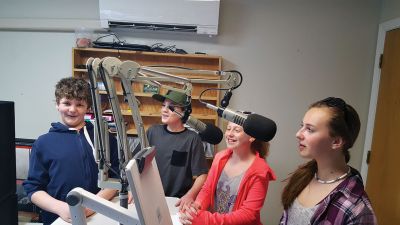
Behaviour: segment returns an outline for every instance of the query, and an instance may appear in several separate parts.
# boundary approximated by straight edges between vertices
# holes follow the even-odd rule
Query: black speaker
[[[1,224],[8,225],[18,225],[17,205],[16,184],[16,169],[15,146],[15,124],[14,103],[12,102],[0,101],[0,123],[1,127],[0,132],[0,171],[1,175],[0,196],[0,216]]]

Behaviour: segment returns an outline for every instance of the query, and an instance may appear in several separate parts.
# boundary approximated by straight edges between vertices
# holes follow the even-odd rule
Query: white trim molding
[[[361,175],[363,179],[365,185],[367,180],[368,168],[367,159],[368,153],[371,149],[373,134],[374,125],[376,112],[377,100],[379,91],[380,73],[381,71],[379,67],[380,55],[383,54],[386,32],[400,27],[400,17],[380,24],[379,27],[375,59],[373,77],[370,100],[368,117],[364,147],[362,163],[361,168]]]

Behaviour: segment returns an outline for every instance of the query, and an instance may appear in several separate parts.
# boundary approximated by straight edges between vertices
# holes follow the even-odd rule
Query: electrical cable
[[[216,90],[217,91],[222,91],[226,90],[227,92],[224,94],[227,95],[227,103],[229,104],[230,95],[232,94],[226,94],[229,92],[236,89],[241,85],[243,80],[243,76],[239,71],[235,70],[230,70],[228,71],[223,71],[226,72],[230,72],[237,73],[239,75],[240,79],[239,83],[235,86],[231,88],[209,88],[205,89],[200,93],[199,98],[199,102],[203,104],[207,104],[207,102],[206,102],[201,99],[203,94],[208,91]],[[224,104],[226,106],[222,106],[224,107],[228,106]]]

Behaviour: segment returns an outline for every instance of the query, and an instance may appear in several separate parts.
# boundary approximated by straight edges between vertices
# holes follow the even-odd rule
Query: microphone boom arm
[[[95,117],[101,117],[101,108],[100,99],[95,78],[99,78],[103,81],[109,101],[111,105],[116,127],[120,152],[119,153],[120,165],[126,165],[132,157],[128,148],[127,134],[124,120],[119,103],[113,79],[118,78],[121,82],[124,96],[128,103],[141,145],[142,150],[150,148],[145,132],[144,126],[140,112],[137,99],[132,90],[132,82],[139,82],[146,83],[170,90],[181,92],[191,97],[192,93],[192,83],[217,84],[223,84],[231,89],[237,88],[241,84],[242,78],[236,71],[223,71],[201,70],[177,67],[165,66],[142,66],[135,62],[130,60],[122,61],[115,57],[106,57],[102,59],[98,59],[88,58],[87,63],[88,73],[91,64],[94,77],[91,77],[91,84],[94,88],[95,92],[94,96],[95,102],[94,107]],[[189,78],[178,75],[171,74],[172,72],[178,74],[195,74],[220,75],[221,79],[207,79]],[[100,142],[98,146],[104,146],[105,138],[104,132],[99,132],[103,129],[98,129],[98,138]],[[161,83],[162,82],[174,83],[182,86],[181,88]],[[103,126],[96,118],[96,123],[99,128]]]
[[[121,206],[127,208],[127,193],[128,183],[125,168],[129,161],[133,159],[138,162],[138,170],[140,174],[147,165],[147,163],[151,163],[155,154],[154,148],[150,146],[146,135],[143,122],[140,113],[138,100],[135,96],[131,83],[140,82],[150,84],[158,87],[180,92],[185,93],[191,100],[193,83],[214,84],[223,84],[230,89],[234,89],[241,85],[242,79],[237,73],[228,71],[221,71],[199,70],[184,68],[142,66],[135,62],[130,60],[122,61],[115,57],[106,57],[102,59],[96,58],[89,58],[86,63],[89,79],[91,86],[91,93],[93,100],[93,110],[95,117],[95,141],[96,159],[99,163],[99,178],[98,183],[99,187],[106,188],[120,189],[120,196]],[[120,173],[120,184],[116,184],[112,179],[108,179],[107,166],[109,162],[110,149],[109,148],[107,124],[103,118],[101,104],[101,99],[98,87],[97,80],[101,80],[103,82],[109,102],[111,106],[117,133],[118,153]],[[140,142],[141,150],[133,156],[128,147],[127,131],[118,98],[114,81],[115,79],[119,79],[123,90],[123,96],[127,100]],[[172,72],[179,74],[201,74],[220,75],[221,79],[207,79],[189,78],[178,75],[171,74]],[[168,84],[163,84],[162,82],[172,83],[181,85],[181,88]],[[72,213],[78,213],[79,210],[70,211]]]

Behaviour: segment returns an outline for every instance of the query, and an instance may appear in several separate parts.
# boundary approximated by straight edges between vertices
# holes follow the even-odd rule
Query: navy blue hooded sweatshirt
[[[84,128],[79,131],[70,129],[62,123],[51,123],[52,126],[47,134],[42,135],[34,142],[31,153],[28,177],[23,183],[25,191],[27,192],[29,199],[31,199],[32,194],[41,190],[46,192],[51,196],[64,202],[69,191],[76,187],[80,187],[90,192],[95,194],[100,190],[97,186],[98,172],[98,166],[94,158],[93,151],[86,139],[84,133]],[[110,134],[110,155],[112,167],[115,171],[119,172],[118,167],[118,156],[116,139]],[[50,224],[59,217],[57,215],[43,210],[41,214],[44,225]],[[93,126],[90,122],[86,122],[86,127],[93,144]],[[110,177],[118,177],[118,176],[110,171]]]

